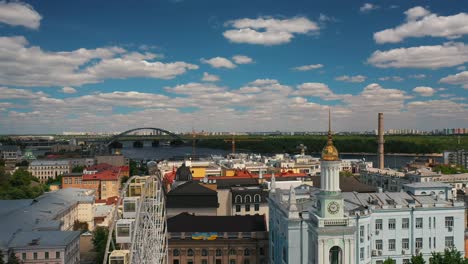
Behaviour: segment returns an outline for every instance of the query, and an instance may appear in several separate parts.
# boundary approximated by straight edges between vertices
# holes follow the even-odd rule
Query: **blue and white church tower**
[[[321,184],[320,193],[317,195],[316,206],[310,208],[309,212],[310,218],[308,222],[309,248],[309,263],[320,264],[355,264],[355,230],[350,224],[349,218],[344,213],[344,202],[339,185],[339,174],[341,161],[337,150],[333,144],[331,128],[331,116],[329,110],[329,123],[328,140],[326,146],[323,148],[321,158]]]

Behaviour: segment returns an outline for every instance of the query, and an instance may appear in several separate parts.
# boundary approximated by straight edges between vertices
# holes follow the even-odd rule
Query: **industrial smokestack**
[[[378,151],[379,165],[379,169],[384,169],[384,130],[383,117],[383,113],[378,113]]]

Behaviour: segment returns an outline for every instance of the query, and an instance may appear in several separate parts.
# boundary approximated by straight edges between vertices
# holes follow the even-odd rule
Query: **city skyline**
[[[464,127],[468,124],[468,49],[465,45],[468,32],[467,7],[456,1],[435,2],[375,1],[299,1],[292,3],[281,1],[229,2],[211,1],[166,0],[134,3],[115,1],[110,5],[88,1],[0,2],[0,134],[59,133],[66,131],[123,131],[129,128],[151,126],[177,131],[326,131],[327,109],[332,108],[334,131],[370,131],[377,128],[377,112],[385,114],[385,129],[412,129],[425,130]]]

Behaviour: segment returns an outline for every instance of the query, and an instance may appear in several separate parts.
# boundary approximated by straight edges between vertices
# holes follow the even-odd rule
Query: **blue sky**
[[[447,127],[468,127],[468,85],[467,6],[458,1],[224,1],[153,1],[62,1],[0,2],[0,133],[59,133],[65,131],[118,131],[149,125],[176,131],[205,130],[212,131],[313,131],[325,129],[326,109],[332,107],[335,130],[350,131],[375,129],[377,112],[385,112],[386,128],[433,129]]]

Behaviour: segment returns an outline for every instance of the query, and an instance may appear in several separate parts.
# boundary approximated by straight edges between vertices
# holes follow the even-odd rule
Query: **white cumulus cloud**
[[[444,83],[456,85],[461,85],[464,87],[462,88],[468,89],[468,71],[464,71],[454,75],[450,75],[443,78],[438,82],[443,83]]]
[[[76,89],[75,89],[72,87],[63,87],[61,90],[62,92],[68,94],[72,94],[77,92]]]
[[[20,2],[14,2],[0,1],[0,22],[11,25],[16,26],[22,26],[33,29],[38,29],[40,25],[40,21],[43,17],[36,11],[35,11],[33,7],[28,4]]]
[[[232,69],[237,67],[233,62],[226,58],[218,56],[210,59],[206,59],[202,58],[201,61],[203,63],[208,64],[215,68],[225,68]]]
[[[367,77],[362,75],[358,75],[354,76],[343,75],[343,76],[336,77],[335,80],[340,81],[355,83],[361,83],[365,81]]]
[[[374,52],[368,60],[368,63],[381,68],[420,68],[439,69],[437,68],[456,66],[462,64],[468,61],[468,47],[464,43],[456,42],[458,43],[448,42],[442,45],[413,47],[392,49],[387,51],[382,51],[378,50]]]
[[[380,7],[376,5],[371,3],[365,3],[364,5],[360,7],[360,11],[364,13],[366,12],[370,12],[371,11],[379,8]]]
[[[215,82],[220,80],[219,76],[212,74],[210,74],[206,72],[203,73],[202,81],[211,82]]]
[[[430,87],[422,86],[418,86],[413,89],[413,92],[415,92],[422,96],[427,97],[432,96],[436,91],[436,90]]]
[[[227,22],[226,25],[235,28],[227,30],[222,34],[230,41],[236,43],[243,43],[265,45],[277,45],[287,43],[293,39],[295,34],[305,34],[318,31],[320,27],[314,22],[305,17],[296,17],[288,19],[279,19],[268,17],[262,17],[255,19],[244,18]]]
[[[46,51],[36,46],[30,46],[27,40],[21,36],[14,37],[0,37],[0,83],[5,85],[26,86],[78,86],[90,83],[97,83],[110,78],[121,79],[135,77],[145,77],[163,79],[170,79],[187,71],[198,69],[197,65],[181,62],[173,62],[165,63],[155,60],[157,54],[147,53],[129,52],[123,48],[115,46],[92,49],[81,48],[73,51],[60,51],[56,52]]]
[[[294,66],[293,70],[300,71],[307,71],[321,68],[324,66],[321,64],[309,64],[311,65],[306,65],[295,67]]]
[[[422,37],[426,36],[437,37],[442,37],[450,39],[461,37],[463,35],[468,34],[468,13],[461,13],[450,16],[438,16],[437,14],[433,14],[429,11],[422,7],[418,6],[410,9],[405,12],[407,19],[406,23],[402,24],[395,28],[387,29],[374,33],[374,39],[378,44],[387,43],[395,43],[403,41],[405,38],[414,37]]]
[[[243,55],[236,55],[232,57],[233,61],[237,64],[249,64],[254,63],[253,59],[247,56]]]

